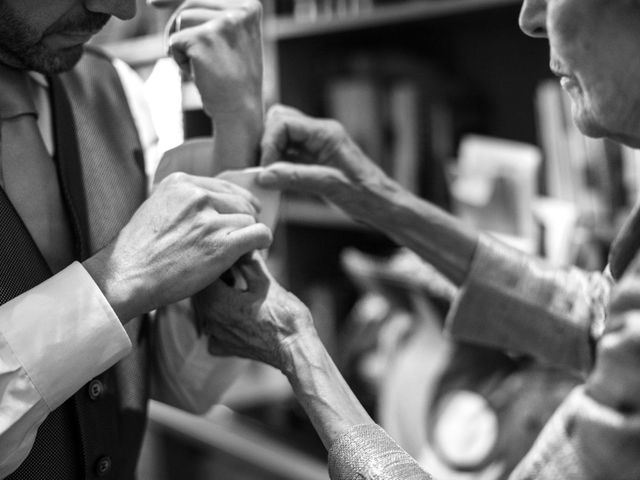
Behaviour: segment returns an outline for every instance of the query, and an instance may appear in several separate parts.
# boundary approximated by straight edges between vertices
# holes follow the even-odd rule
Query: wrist
[[[396,182],[381,172],[377,175],[372,175],[360,183],[359,187],[359,191],[354,193],[361,199],[359,211],[354,216],[359,220],[379,230],[389,231],[397,221],[396,217],[401,211],[400,206],[407,202],[404,197],[412,194],[405,190]]]
[[[284,363],[282,370],[291,385],[295,395],[309,417],[326,448],[330,447],[337,438],[354,425],[372,423],[371,419],[349,387],[321,342],[317,335],[300,335],[284,346],[289,361]]]
[[[253,99],[238,102],[233,108],[225,109],[215,109],[211,110],[211,117],[214,128],[220,131],[227,131],[240,128],[247,131],[256,131],[261,133],[264,122],[264,108],[261,102]]]
[[[121,274],[121,269],[114,265],[112,251],[110,245],[82,263],[83,266],[96,284],[117,316],[123,324],[129,320],[149,309],[145,309],[143,306],[145,298],[143,288],[136,287],[136,281],[131,281]]]
[[[314,329],[304,332],[300,332],[284,341],[280,346],[280,363],[278,367],[287,378],[292,385],[298,384],[300,379],[309,378],[305,375],[308,370],[325,364],[328,358],[328,353]]]
[[[259,157],[259,152],[258,148],[264,125],[262,106],[252,105],[232,112],[225,112],[217,114],[212,119],[214,135],[213,144],[213,150],[215,169],[214,174],[231,169],[238,169],[255,166]]]

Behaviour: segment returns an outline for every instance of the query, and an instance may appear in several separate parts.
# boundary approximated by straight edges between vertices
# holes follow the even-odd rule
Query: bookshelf
[[[264,33],[267,40],[278,41],[321,35],[327,35],[342,32],[352,32],[358,30],[388,26],[464,13],[469,13],[502,6],[517,5],[521,4],[521,0],[438,0],[428,1],[412,0],[379,6],[370,11],[364,12],[358,15],[351,15],[339,18],[323,18],[313,21],[302,21],[286,17],[266,19]]]
[[[325,35],[394,25],[473,12],[504,6],[520,5],[522,0],[437,0],[429,1],[411,0],[387,5],[383,5],[357,15],[350,15],[343,17],[323,18],[313,21],[301,21],[288,16],[266,16],[264,23],[264,40],[275,42],[320,35]],[[136,65],[142,62],[147,63],[165,54],[161,32],[134,38],[108,44],[107,47],[111,52],[129,63]]]
[[[264,31],[273,59],[274,98],[281,103],[295,107],[312,116],[334,117],[327,101],[327,92],[335,78],[347,78],[362,65],[352,66],[363,58],[365,62],[382,64],[388,56],[391,64],[402,56],[407,77],[415,74],[418,79],[440,76],[448,86],[455,84],[463,94],[455,100],[464,108],[466,99],[470,99],[471,108],[461,114],[460,124],[446,141],[448,145],[440,157],[455,156],[459,138],[464,133],[477,133],[534,144],[538,143],[534,98],[539,81],[549,78],[547,42],[526,37],[517,27],[521,0],[447,0],[389,2],[359,16],[303,21],[289,17],[267,18]],[[338,245],[356,247],[372,253],[383,253],[393,246],[371,232],[347,220],[338,212],[320,203],[298,198],[290,200],[290,208],[284,211],[274,247],[282,246],[287,283],[291,290],[305,300],[305,286],[315,281],[331,284],[333,275],[341,274],[337,258],[329,259],[325,251],[339,252]],[[425,156],[420,176],[428,179],[433,159]],[[337,281],[333,290],[349,288]],[[429,198],[423,185],[418,193]],[[340,292],[338,302],[344,302],[344,292]],[[312,241],[317,247],[317,251],[308,245]]]

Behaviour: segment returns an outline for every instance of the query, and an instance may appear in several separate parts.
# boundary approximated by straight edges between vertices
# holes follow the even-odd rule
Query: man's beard
[[[0,61],[16,68],[32,70],[45,74],[54,74],[69,70],[80,60],[83,52],[83,45],[78,45],[67,48],[52,49],[43,43],[42,37],[23,21],[16,16],[13,11],[0,0]],[[86,11],[81,18],[69,18],[53,25],[44,35],[67,31],[74,32],[87,32],[100,30],[111,17],[105,14]]]

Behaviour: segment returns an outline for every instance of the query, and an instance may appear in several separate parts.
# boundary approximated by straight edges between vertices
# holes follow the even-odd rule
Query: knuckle
[[[245,8],[250,16],[255,18],[261,16],[263,10],[262,3],[258,0],[250,0],[245,3]]]
[[[224,21],[223,24],[227,27],[231,27],[235,26],[239,23],[244,19],[244,13],[240,10],[226,10],[223,17]]]
[[[281,117],[286,114],[287,110],[287,107],[281,104],[276,104],[272,106],[271,106],[268,111],[267,116],[273,118],[277,118]]]
[[[194,34],[194,39],[197,43],[209,46],[217,42],[220,37],[223,36],[232,29],[227,13],[217,15],[204,23],[201,26]]]

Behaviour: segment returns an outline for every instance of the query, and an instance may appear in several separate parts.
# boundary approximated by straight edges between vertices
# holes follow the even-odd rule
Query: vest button
[[[101,477],[107,475],[110,471],[112,467],[112,459],[108,456],[103,456],[96,461],[95,468],[97,475]]]
[[[88,394],[91,400],[95,401],[101,397],[104,391],[104,386],[102,382],[98,379],[94,379],[89,383],[88,388]]]

